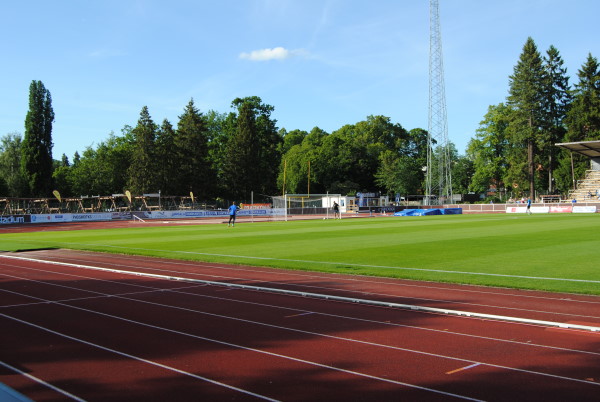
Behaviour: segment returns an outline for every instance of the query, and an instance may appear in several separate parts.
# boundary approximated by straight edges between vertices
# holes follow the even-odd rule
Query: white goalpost
[[[313,219],[322,217],[326,219],[333,216],[333,212],[334,202],[341,206],[341,194],[285,194],[284,196],[272,196],[273,206],[273,220],[304,219]]]

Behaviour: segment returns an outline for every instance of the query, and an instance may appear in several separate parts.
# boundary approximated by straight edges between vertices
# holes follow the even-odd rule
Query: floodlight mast
[[[447,118],[442,47],[438,0],[430,0],[430,44],[429,67],[429,102],[428,125],[428,138],[425,205],[443,204],[445,200],[452,201],[452,193],[450,149],[447,130]]]

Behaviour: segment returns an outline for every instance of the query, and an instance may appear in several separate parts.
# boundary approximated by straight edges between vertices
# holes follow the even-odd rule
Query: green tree
[[[425,175],[423,167],[427,165],[427,131],[420,129],[414,129],[404,135],[397,136],[393,142],[394,146],[390,149],[384,150],[380,155],[380,165],[375,175],[377,185],[384,189],[390,195],[394,195],[399,192],[402,195],[413,195],[423,193],[423,187]]]
[[[180,192],[173,177],[178,169],[177,160],[178,154],[175,145],[175,131],[171,123],[165,118],[157,132],[156,141],[156,159],[157,163],[156,172],[156,186],[164,195],[180,195],[185,194]]]
[[[148,109],[145,105],[140,112],[140,117],[136,126],[132,131],[134,141],[131,162],[128,171],[128,180],[127,184],[131,192],[138,194],[147,193],[151,191],[157,191],[156,184],[157,167],[155,155],[156,153],[155,146],[157,127],[150,116]]]
[[[207,123],[202,113],[196,108],[192,98],[185,108],[183,114],[179,116],[175,139],[175,145],[178,153],[177,162],[177,171],[173,172],[179,194],[188,194],[191,190],[197,198],[202,198],[207,199],[213,195],[216,176],[209,158],[209,154],[208,137],[209,133]]]
[[[235,120],[236,118],[234,113],[219,113],[213,110],[209,110],[206,114],[206,119],[208,131],[208,156],[215,179],[213,190],[215,195],[221,195],[227,193],[224,183],[223,176],[224,178],[223,167],[227,158],[227,144],[229,139],[235,131]]]
[[[597,140],[600,139],[600,73],[598,60],[589,53],[587,60],[578,72],[579,83],[574,86],[572,105],[568,112],[565,121],[568,129],[566,140],[570,142],[579,141]]]
[[[248,103],[243,103],[239,108],[239,114],[237,117],[236,132],[229,140],[227,145],[227,160],[224,167],[224,172],[230,195],[234,198],[240,200],[245,200],[250,198],[250,192],[258,189],[261,185],[260,180],[259,168],[258,135],[252,106]]]
[[[22,139],[20,133],[10,133],[0,138],[0,176],[4,184],[4,188],[1,195],[12,197],[22,197],[27,191],[27,183],[21,169],[21,155]]]
[[[69,179],[71,168],[68,158],[64,153],[60,161],[54,161],[53,180],[54,188],[59,191],[60,195],[67,196],[71,195],[72,191],[69,183]]]
[[[392,195],[397,194],[406,195],[417,194],[420,190],[422,186],[422,177],[418,172],[422,169],[417,159],[411,158],[405,155],[400,156],[396,152],[389,150],[385,150],[380,155],[380,166],[375,175],[376,183],[388,194]]]
[[[563,121],[565,117],[571,101],[569,81],[564,63],[557,49],[552,45],[548,50],[544,62],[544,67],[545,71],[543,85],[543,100],[544,115],[542,121],[542,127],[540,139],[538,143],[542,157],[547,159],[546,169],[548,184],[548,193],[554,193],[554,171],[557,167],[558,163],[556,143],[562,142],[566,133],[566,129]]]
[[[476,136],[469,143],[467,147],[467,157],[473,162],[473,173],[469,187],[469,191],[477,193],[484,193],[489,189],[491,185],[495,185],[499,189],[503,189],[509,185],[512,189],[513,182],[505,182],[508,168],[507,159],[507,153],[509,146],[507,130],[511,120],[511,108],[502,103],[495,106],[489,106],[488,111],[476,132]]]
[[[303,131],[295,130],[285,134],[283,138],[284,144],[281,149],[290,148],[282,155],[277,182],[277,188],[290,194],[318,193],[322,193],[327,191],[322,184],[326,161],[322,154],[322,146],[323,140],[329,135],[318,127],[314,127],[309,134]],[[311,165],[310,172],[310,191],[309,188],[309,161]],[[291,138],[286,139],[289,135]]]
[[[376,178],[381,162],[392,163],[387,155],[382,160],[381,155],[386,149],[398,153],[407,145],[408,133],[401,125],[392,123],[388,117],[382,116],[368,116],[366,120],[352,125],[346,125],[335,131],[323,141],[321,163],[324,168],[322,176],[322,184],[329,192],[351,193],[359,191],[367,191],[384,190],[389,186],[382,177]]]
[[[452,161],[452,178],[453,192],[456,194],[465,194],[469,193],[469,188],[474,171],[474,163],[468,157],[464,156],[457,156],[456,160]]]
[[[227,186],[227,192],[230,196],[239,200],[249,200],[251,190],[258,196],[260,194],[268,196],[277,192],[276,180],[281,158],[280,149],[281,138],[276,127],[276,121],[271,119],[270,115],[274,108],[269,105],[263,104],[259,97],[236,98],[232,103],[232,107],[237,108],[238,113],[229,117],[229,129],[235,127],[228,139],[226,147],[226,158],[223,165],[223,179]]]
[[[29,196],[50,196],[52,189],[52,169],[53,165],[52,154],[52,124],[55,117],[52,105],[51,93],[46,89],[41,81],[32,81],[29,90],[29,109],[26,116],[25,125],[25,133],[21,148],[21,168],[28,185]]]
[[[540,128],[543,117],[544,72],[542,63],[542,59],[531,36],[526,41],[518,63],[514,68],[514,73],[510,76],[509,87],[508,105],[515,111],[511,115],[512,119],[510,127],[511,142],[513,146],[508,155],[510,163],[508,175],[512,181],[523,182],[525,177],[529,184],[530,197],[535,198],[535,167],[536,146],[540,139]],[[526,163],[522,163],[525,158]]]
[[[569,142],[600,140],[600,72],[598,60],[589,53],[586,61],[578,72],[579,81],[572,92],[573,99],[564,121],[567,128],[564,141]],[[574,186],[576,180],[581,177],[589,167],[589,158],[576,154],[572,155],[564,149],[560,158],[560,165],[557,171],[556,178],[557,184],[561,192],[565,193]]]
[[[134,141],[131,126],[125,126],[122,131],[123,136],[117,136],[111,132],[108,139],[98,144],[97,148],[87,147],[82,156],[76,153],[71,168],[69,180],[73,195],[77,196],[84,195],[105,195],[124,192],[128,179],[128,170],[131,163],[134,146]]]
[[[308,134],[306,131],[300,130],[293,130],[288,132],[284,129],[280,129],[280,135],[283,140],[281,144],[281,153],[284,154],[290,150],[293,146],[301,144],[304,139]]]

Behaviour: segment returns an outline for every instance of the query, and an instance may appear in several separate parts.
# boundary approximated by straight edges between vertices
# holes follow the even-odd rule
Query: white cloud
[[[282,47],[276,47],[271,49],[269,48],[251,51],[250,53],[243,52],[238,56],[242,59],[253,61],[283,60],[296,56],[301,56],[306,54],[305,50],[299,49],[293,50],[289,50]]]

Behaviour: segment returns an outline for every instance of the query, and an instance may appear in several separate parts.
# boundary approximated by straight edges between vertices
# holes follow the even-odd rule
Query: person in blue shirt
[[[235,224],[236,217],[238,208],[235,203],[235,200],[229,208],[228,207],[229,215],[229,219],[228,226],[234,226]]]
[[[526,211],[529,216],[531,213],[531,200],[529,197],[527,201],[527,206]]]

